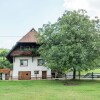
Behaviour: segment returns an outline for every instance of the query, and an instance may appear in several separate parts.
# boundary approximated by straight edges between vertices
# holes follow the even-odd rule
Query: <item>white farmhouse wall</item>
[[[6,74],[2,73],[2,80],[5,80],[5,75]]]
[[[12,78],[14,79],[18,79],[18,72],[21,71],[31,71],[31,75],[32,77],[36,77],[36,74],[35,76],[34,71],[39,71],[39,74],[37,74],[37,77],[42,77],[42,71],[47,71],[47,77],[51,77],[51,69],[48,68],[43,66],[38,66],[37,63],[37,59],[42,59],[39,57],[34,57],[32,62],[32,57],[16,57],[14,58],[13,67],[13,73]],[[20,60],[23,59],[28,59],[28,66],[20,66]]]

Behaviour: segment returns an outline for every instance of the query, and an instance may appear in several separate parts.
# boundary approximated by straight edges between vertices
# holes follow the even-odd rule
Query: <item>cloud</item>
[[[88,11],[88,13],[91,17],[98,16],[100,19],[100,12],[99,14],[100,10],[100,0],[64,0],[64,6],[66,10],[73,10],[84,9]]]

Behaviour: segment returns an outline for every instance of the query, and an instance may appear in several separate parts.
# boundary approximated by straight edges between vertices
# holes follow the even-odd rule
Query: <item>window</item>
[[[30,46],[20,46],[20,50],[30,50]]]
[[[34,71],[34,74],[39,74],[39,71]]]
[[[28,66],[28,60],[26,59],[21,59],[20,62],[20,66]]]
[[[25,46],[24,50],[30,50],[30,47],[29,46]]]
[[[42,59],[38,59],[38,64],[36,65],[41,66],[44,64],[44,60]]]
[[[24,50],[24,46],[20,46],[20,50]]]

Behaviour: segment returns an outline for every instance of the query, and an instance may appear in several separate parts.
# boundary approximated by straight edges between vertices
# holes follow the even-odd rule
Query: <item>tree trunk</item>
[[[76,78],[76,70],[77,69],[73,68],[73,80],[77,79]]]
[[[80,71],[78,72],[79,76],[79,81],[80,79]]]

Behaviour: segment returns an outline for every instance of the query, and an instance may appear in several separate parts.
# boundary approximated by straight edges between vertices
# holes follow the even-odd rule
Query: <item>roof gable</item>
[[[7,56],[6,56],[8,60],[12,63],[13,62],[13,57],[14,55],[16,55],[16,53],[19,54],[19,51],[16,51],[17,48],[19,48],[20,45],[22,45],[22,44],[31,44],[34,45],[34,44],[37,44],[37,39],[36,39],[36,35],[37,33],[36,30],[34,28],[29,31],[26,35],[22,37],[10,51],[7,55]],[[26,52],[24,54],[26,54]],[[13,56],[12,53],[13,53]],[[16,51],[16,52],[15,51]],[[14,52],[14,53],[13,52]],[[23,54],[23,53],[22,54]]]
[[[21,38],[18,42],[23,43],[36,43],[37,41],[36,36],[35,36],[37,33],[35,29],[33,27],[26,35]]]

